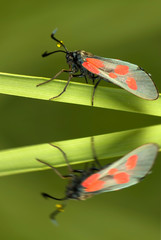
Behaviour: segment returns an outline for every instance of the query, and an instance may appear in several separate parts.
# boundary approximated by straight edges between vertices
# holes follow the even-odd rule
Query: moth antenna
[[[50,214],[50,218],[53,224],[57,226],[58,226],[58,221],[57,223],[56,217],[59,213],[64,212],[64,207],[65,209],[66,204],[56,204],[56,210]]]
[[[66,54],[66,51],[60,50],[56,50],[58,51],[49,52],[49,54],[46,50],[42,55],[42,57],[46,57],[50,55],[58,52],[62,52]]]
[[[51,38],[60,44],[59,46],[58,44],[58,47],[63,46],[67,54],[69,52],[63,42],[59,40],[56,38],[55,37],[55,33],[57,32],[57,28],[52,32],[51,37]]]
[[[46,57],[50,55],[58,52],[62,52],[66,54],[69,52],[63,42],[64,41],[61,41],[56,38],[54,37],[56,36],[54,36],[57,30],[57,28],[52,32],[51,37],[51,38],[57,42],[58,42],[57,46],[59,47],[63,46],[65,50],[66,51],[61,50],[49,52],[49,54],[46,50],[42,55],[42,57]]]
[[[50,214],[50,218],[53,224],[58,226],[58,223],[55,217],[59,214],[58,213],[64,212],[64,209],[67,204],[66,205],[66,201],[64,204],[56,204],[56,210]],[[61,198],[57,198],[50,195],[46,193],[41,193],[43,197],[47,199],[48,198],[49,198],[59,201],[67,200],[68,199],[67,197]]]
[[[49,198],[59,201],[67,200],[67,197],[61,198],[57,198],[50,195],[46,193],[41,193],[42,196],[47,199],[48,198]]]

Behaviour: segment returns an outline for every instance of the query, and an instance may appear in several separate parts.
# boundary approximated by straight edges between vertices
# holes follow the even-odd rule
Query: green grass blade
[[[40,170],[47,169],[47,167],[41,163],[37,162],[35,158],[38,158],[52,164],[56,167],[65,166],[66,164],[61,152],[57,149],[53,147],[48,144],[41,144],[39,145],[29,146],[20,148],[2,151],[0,153],[0,176],[8,175],[13,174]],[[122,156],[137,147],[143,144],[150,142],[156,142],[161,148],[161,125],[157,125],[149,127],[131,130],[124,131],[102,135],[95,136],[94,139],[95,149],[98,159],[103,159]],[[93,156],[91,144],[91,137],[84,138],[57,142],[53,144],[58,145],[67,155],[69,161],[72,164],[84,163],[93,160]]]
[[[94,105],[97,107],[105,108],[124,111],[152,115],[157,116],[161,116],[161,94],[158,100],[152,101],[144,100],[137,97],[120,88],[112,88],[112,85],[107,83],[107,86],[110,85],[111,87],[98,87],[95,96]],[[38,99],[47,100],[52,97],[58,95],[63,89],[67,81],[59,80],[55,80],[50,83],[44,85],[36,88],[36,85],[48,79],[46,78],[18,75],[12,74],[0,73],[0,93],[24,97],[34,98]],[[91,98],[93,90],[93,86],[88,84],[79,83],[71,82],[68,87],[66,92],[60,97],[54,100],[54,101],[91,106]]]

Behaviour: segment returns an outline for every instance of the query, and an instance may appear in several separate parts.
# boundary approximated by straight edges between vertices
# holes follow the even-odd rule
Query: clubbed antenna
[[[58,221],[57,223],[56,217],[58,214],[59,213],[64,212],[64,209],[66,205],[66,201],[63,203],[65,204],[56,204],[56,210],[50,214],[50,218],[53,224],[58,226]],[[69,199],[67,197],[61,198],[56,198],[46,193],[42,193],[42,196],[47,199],[48,198],[55,199],[53,200],[61,201]]]
[[[59,201],[66,200],[67,198],[68,197],[61,198],[57,198],[50,195],[46,193],[41,193],[42,196],[47,199],[48,198],[49,198]]]
[[[63,42],[64,41],[61,41],[56,38],[55,39],[55,34],[57,30],[57,28],[52,32],[51,37],[51,38],[57,42],[57,47],[59,47],[63,46],[65,50],[66,51],[62,50],[59,50],[47,53],[49,52],[45,51],[42,55],[42,57],[46,57],[50,55],[58,52],[62,52],[66,54],[67,52],[68,54],[68,51],[66,47]]]
[[[50,214],[50,218],[53,224],[57,226],[58,226],[58,223],[55,217],[56,217],[58,213],[64,212],[64,207],[65,209],[66,204],[56,204],[56,208],[57,208],[54,212]]]
[[[59,47],[63,46],[67,54],[68,51],[66,47],[63,42],[64,41],[61,41],[56,38],[55,37],[55,33],[57,32],[57,28],[52,32],[51,37],[51,38],[60,44],[56,45]]]

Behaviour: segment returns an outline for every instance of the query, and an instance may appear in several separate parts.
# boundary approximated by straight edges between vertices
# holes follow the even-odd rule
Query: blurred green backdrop
[[[160,70],[161,60],[161,18],[160,11],[161,1],[140,0],[132,1],[125,0],[107,1],[67,1],[35,0],[21,1],[17,0],[11,1],[6,0],[1,5],[0,27],[1,31],[0,46],[0,71],[27,75],[51,77],[66,65],[64,55],[60,54],[43,59],[40,55],[46,50],[56,50],[56,45],[50,38],[50,34],[54,28],[58,27],[57,36],[64,41],[68,49],[73,50],[83,49],[104,57],[117,58],[138,64],[151,73],[158,88],[161,93],[161,74]],[[49,239],[53,238],[64,239],[108,239],[159,239],[159,222],[160,180],[161,158],[160,153],[152,174],[144,181],[138,185],[118,192],[112,192],[97,196],[84,202],[70,201],[65,212],[58,217],[60,225],[57,229],[52,225],[48,218],[49,213],[55,208],[55,201],[46,201],[40,196],[40,192],[45,191],[62,197],[65,183],[50,171],[37,172],[0,178],[0,187],[1,193],[0,204],[1,222],[0,227],[1,239]],[[161,123],[160,118],[142,115],[96,108],[28,99],[4,95],[0,95],[0,110],[1,114],[0,123],[0,148],[5,149],[28,145],[75,138],[147,126]],[[66,79],[65,73],[61,78]]]

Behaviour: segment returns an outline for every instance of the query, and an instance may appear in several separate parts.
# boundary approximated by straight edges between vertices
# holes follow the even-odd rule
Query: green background
[[[161,30],[160,1],[125,1],[79,1],[22,1],[14,0],[1,3],[0,27],[1,31],[0,46],[0,71],[19,74],[36,76],[51,77],[62,68],[67,67],[63,53],[43,59],[40,55],[46,50],[57,50],[56,44],[49,37],[54,28],[58,27],[57,37],[63,40],[69,51],[82,49],[104,57],[118,58],[137,64],[150,72],[160,92],[161,92],[161,74],[160,70],[161,62],[160,54],[161,50],[160,40],[161,36]],[[50,170],[39,172],[23,174],[0,178],[0,188],[1,192],[0,205],[0,239],[49,239],[53,238],[64,239],[130,239],[159,239],[159,221],[160,181],[161,157],[159,153],[152,175],[138,185],[119,191],[99,195],[86,201],[69,201],[68,206],[63,214],[58,217],[59,227],[53,226],[48,217],[55,207],[55,201],[46,201],[40,196],[40,192],[44,191],[57,196],[64,196],[64,188],[66,183],[60,179]],[[0,149],[5,149],[54,141],[58,141],[112,132],[158,124],[161,118],[118,111],[44,101],[1,95],[0,100]],[[60,77],[66,79],[66,73]],[[108,85],[106,82],[101,85]],[[66,168],[61,171],[65,172]]]

